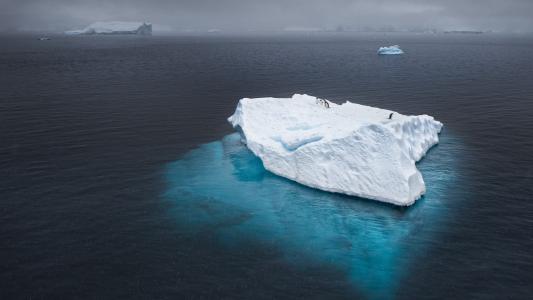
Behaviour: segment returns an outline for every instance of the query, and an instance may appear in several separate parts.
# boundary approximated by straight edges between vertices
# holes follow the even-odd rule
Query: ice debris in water
[[[393,55],[404,54],[403,50],[397,45],[391,45],[393,46],[385,47],[380,47],[377,52],[379,56],[380,55]]]

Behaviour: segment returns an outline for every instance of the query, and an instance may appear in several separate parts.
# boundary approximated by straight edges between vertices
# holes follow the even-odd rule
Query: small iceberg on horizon
[[[438,143],[443,124],[429,115],[407,116],[393,111],[347,102],[341,105],[308,95],[295,94],[292,98],[272,98],[240,99],[235,112],[228,120],[241,135],[243,143],[263,162],[265,168],[275,174],[316,189],[385,202],[401,206],[410,206],[426,192],[425,184],[416,164],[432,146]]]
[[[130,34],[135,35],[152,35],[152,24],[144,22],[124,22],[115,21],[111,22],[96,22],[91,24],[83,29],[79,30],[74,30],[66,31],[65,34],[70,35],[126,35]]]
[[[378,55],[395,55],[404,54],[404,51],[397,45],[391,45],[393,46],[384,47],[380,47],[377,52]]]

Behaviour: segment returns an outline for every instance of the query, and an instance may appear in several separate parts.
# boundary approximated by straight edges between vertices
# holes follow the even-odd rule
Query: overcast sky
[[[275,30],[287,27],[320,27],[334,28],[339,25],[358,28],[367,26],[374,27],[393,26],[400,29],[411,28],[423,28],[513,31],[533,31],[533,0],[349,0],[0,0],[0,28],[5,30],[22,29],[62,30],[83,27],[95,21],[149,21],[155,24],[167,26],[176,30],[220,28],[226,30],[243,30],[254,29]]]

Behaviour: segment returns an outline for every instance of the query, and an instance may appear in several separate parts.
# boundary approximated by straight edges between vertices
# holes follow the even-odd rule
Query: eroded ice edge
[[[312,96],[295,94],[292,98],[270,98],[240,99],[235,112],[228,120],[239,132],[247,146],[262,162],[265,168],[273,173],[304,185],[322,190],[366,198],[403,206],[411,205],[425,193],[426,187],[422,176],[415,164],[420,160],[432,146],[438,143],[442,123],[427,115],[409,116],[392,111],[349,102],[339,105]]]

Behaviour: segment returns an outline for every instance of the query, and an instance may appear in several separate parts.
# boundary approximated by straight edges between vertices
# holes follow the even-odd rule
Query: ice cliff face
[[[380,47],[377,52],[379,56],[380,55],[395,55],[402,54],[404,53],[397,44],[392,46],[386,47]]]
[[[148,23],[140,22],[118,22],[96,22],[92,24],[81,30],[76,30],[68,31],[64,32],[69,35],[77,35],[106,34],[129,34],[148,35],[152,35],[152,24]]]
[[[407,116],[391,111],[357,104],[349,102],[339,105],[307,95],[296,95],[291,98],[273,98],[241,99],[234,114],[227,120],[240,132],[248,148],[263,161],[265,168],[274,173],[308,186],[326,191],[342,193],[404,206],[411,205],[425,193],[425,185],[421,174],[414,163],[423,157],[429,148],[438,143],[438,135],[443,125],[429,115]]]

